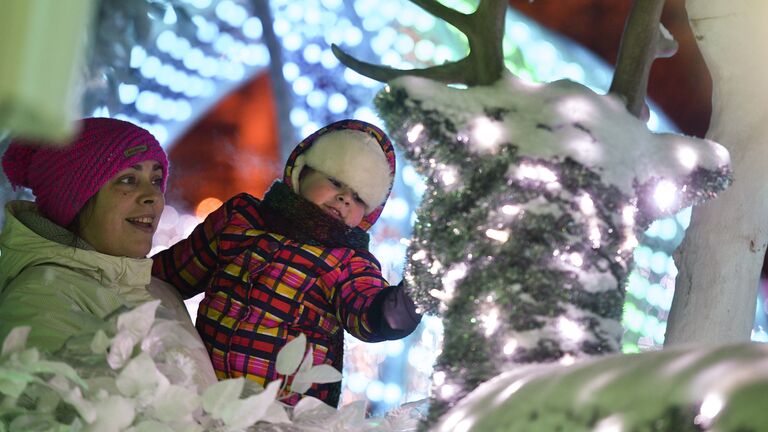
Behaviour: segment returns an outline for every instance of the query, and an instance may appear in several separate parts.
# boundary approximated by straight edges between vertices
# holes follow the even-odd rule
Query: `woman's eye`
[[[161,177],[159,177],[152,180],[152,184],[156,186],[162,186],[163,182],[163,178]]]
[[[118,184],[132,185],[136,183],[136,181],[135,177],[131,176],[125,176],[118,179]]]
[[[329,181],[336,187],[341,187],[341,183],[335,179],[333,178],[328,178]]]
[[[355,193],[353,196],[354,200],[360,204],[365,204],[364,202],[359,195]]]

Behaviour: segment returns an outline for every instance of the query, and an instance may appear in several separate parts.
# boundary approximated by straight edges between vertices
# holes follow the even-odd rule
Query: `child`
[[[261,201],[245,193],[233,197],[205,219],[188,238],[154,257],[153,275],[174,284],[186,298],[205,290],[205,297],[199,307],[196,325],[209,352],[219,379],[243,376],[263,384],[283,377],[276,372],[276,354],[290,340],[304,332],[313,350],[315,364],[329,364],[341,372],[343,356],[343,329],[366,342],[400,339],[411,333],[421,320],[402,285],[390,286],[382,276],[379,263],[368,250],[368,228],[378,219],[392,186],[395,169],[395,155],[389,139],[379,128],[359,120],[343,120],[324,127],[303,140],[294,150],[287,161],[282,182],[276,181]],[[335,407],[339,403],[340,383],[315,384],[307,393]],[[294,405],[299,398],[295,395],[285,401]]]

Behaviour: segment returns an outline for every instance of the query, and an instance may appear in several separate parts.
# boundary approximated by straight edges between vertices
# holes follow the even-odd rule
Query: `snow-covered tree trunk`
[[[666,335],[667,345],[695,342],[716,343],[748,340],[753,323],[759,275],[768,242],[768,133],[768,79],[766,72],[768,53],[768,32],[764,22],[768,17],[768,3],[763,0],[688,0],[686,4],[692,28],[710,71],[713,82],[713,113],[708,138],[721,142],[730,151],[734,178],[734,184],[717,199],[695,208],[687,235],[675,258],[679,272]]]

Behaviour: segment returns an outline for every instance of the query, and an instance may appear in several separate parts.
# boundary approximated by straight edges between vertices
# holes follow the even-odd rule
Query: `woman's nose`
[[[349,206],[351,201],[351,193],[348,191],[341,190],[337,196],[337,200],[344,203],[345,205]]]

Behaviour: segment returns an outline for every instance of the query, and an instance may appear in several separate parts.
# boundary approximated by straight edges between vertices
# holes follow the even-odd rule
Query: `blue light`
[[[662,219],[658,236],[663,240],[670,241],[676,238],[678,233],[678,228],[675,219],[672,218]]]
[[[636,271],[634,271],[630,274],[627,286],[627,291],[635,297],[642,300],[646,298],[650,284],[650,282]]]
[[[249,45],[245,47],[242,53],[242,60],[246,65],[251,66],[260,66],[267,65],[270,59],[268,50],[265,45]]]
[[[196,23],[198,27],[196,34],[196,37],[202,42],[207,43],[211,43],[216,39],[220,32],[219,28],[215,23],[209,22],[204,19],[201,19]]]
[[[358,372],[350,374],[347,381],[347,385],[352,392],[357,393],[361,393],[365,390],[368,385],[370,381],[364,374]]]
[[[190,79],[188,75],[182,71],[176,70],[173,77],[170,82],[169,88],[176,93],[180,93],[186,89],[190,82]]]
[[[196,48],[191,48],[188,53],[184,56],[183,61],[184,66],[191,70],[195,70],[200,67],[205,57],[200,49]]]
[[[395,404],[399,402],[402,396],[402,390],[400,386],[394,383],[387,383],[384,388],[384,394],[383,398],[386,403],[391,404]]]
[[[319,126],[314,122],[308,121],[310,122],[306,122],[302,127],[301,125],[301,131],[300,135],[303,136],[308,136],[319,128]]]
[[[298,33],[290,33],[283,38],[283,45],[286,50],[291,51],[295,51],[301,48],[303,41],[302,36]]]
[[[332,10],[338,9],[343,4],[343,0],[321,0],[322,5],[327,9]]]
[[[176,71],[174,67],[165,63],[159,70],[156,77],[156,81],[160,84],[165,86],[169,86],[171,82],[172,82],[176,75]]]
[[[339,114],[343,112],[347,109],[348,105],[347,98],[343,95],[339,93],[334,93],[329,97],[328,102],[328,108],[330,112],[335,114]]]
[[[228,62],[230,63],[225,63],[225,78],[236,82],[242,80],[245,75],[245,70],[244,66],[240,63],[232,62]]]
[[[313,90],[314,86],[313,81],[309,78],[305,76],[301,76],[294,81],[292,86],[293,90],[297,95],[304,96],[308,94]]]
[[[299,66],[295,63],[291,62],[286,62],[283,66],[282,70],[284,78],[289,82],[292,82],[300,76],[300,70]]]
[[[639,246],[635,248],[633,255],[634,257],[635,265],[639,268],[649,268],[652,254],[652,250],[646,246]]]
[[[337,66],[339,63],[338,59],[335,57],[330,49],[325,49],[322,54],[321,61],[322,66],[326,69],[331,69]]]
[[[151,79],[155,77],[159,70],[162,64],[158,58],[153,56],[149,56],[142,64],[140,68],[140,72],[145,78]]]
[[[214,58],[210,57],[204,57],[201,62],[199,68],[199,72],[202,77],[210,78],[214,76],[218,73],[220,73],[221,63]]]
[[[418,184],[422,184],[424,181],[422,177],[418,174],[411,164],[408,164],[403,167],[402,172],[402,179],[405,184],[411,187],[413,187]]]
[[[323,91],[319,90],[314,90],[307,95],[306,101],[309,106],[313,108],[318,108],[322,106],[326,103],[326,99],[327,99],[326,95]]]
[[[190,76],[187,85],[184,89],[184,95],[188,97],[192,98],[200,96],[203,92],[204,87],[204,83],[202,79],[196,76]]]
[[[233,47],[234,43],[234,39],[231,35],[227,33],[223,33],[217,38],[213,44],[213,47],[215,51],[221,54],[225,54]]]
[[[163,52],[170,52],[175,47],[176,43],[176,37],[175,33],[170,30],[165,30],[159,34],[156,40],[156,44],[159,50]]]
[[[303,51],[303,56],[307,63],[312,64],[318,63],[320,61],[322,54],[322,48],[318,45],[313,43],[306,46]]]
[[[177,20],[177,16],[173,7],[169,5],[168,5],[165,12],[163,19],[163,23],[168,25],[172,25],[176,24]]]
[[[190,4],[194,6],[199,9],[204,9],[208,8],[211,4],[211,0],[188,0]]]
[[[175,41],[175,46],[169,53],[171,57],[177,60],[182,60],[189,51],[191,47],[190,42],[186,39],[182,37],[177,37]]]
[[[678,213],[675,218],[682,227],[683,229],[687,229],[690,223],[692,212],[692,207],[688,207]]]
[[[346,82],[351,85],[355,85],[360,84],[362,80],[362,76],[358,73],[350,68],[345,68],[343,74],[343,76]]]
[[[404,54],[410,53],[414,48],[415,44],[413,40],[409,35],[405,34],[400,34],[395,41],[394,47],[399,53]]]
[[[286,35],[291,31],[291,27],[290,23],[286,20],[281,18],[275,18],[273,24],[273,30],[276,36],[280,37],[284,37]]]
[[[432,60],[434,56],[436,48],[434,43],[431,40],[423,39],[417,43],[415,47],[414,53],[418,59],[424,62],[428,62]]]
[[[361,30],[356,27],[350,26],[347,30],[344,38],[344,42],[351,47],[356,46],[361,43],[363,39],[363,35]]]
[[[142,47],[137,45],[132,48],[130,56],[130,60],[129,64],[131,68],[139,68],[145,60],[147,56],[146,50]]]
[[[386,350],[387,355],[391,357],[398,357],[403,351],[405,347],[403,340],[392,340],[384,342]]]
[[[306,110],[299,108],[293,108],[290,112],[289,117],[290,121],[293,126],[297,128],[301,127],[309,120],[309,116]]]
[[[386,203],[381,216],[382,218],[400,220],[406,219],[408,216],[410,207],[407,201],[402,198],[398,197],[391,197]]]
[[[356,109],[353,115],[355,119],[356,118],[373,124],[379,124],[381,120],[374,111],[370,108],[366,106],[363,106],[357,109]]]
[[[284,10],[284,14],[288,20],[294,22],[292,23],[297,23],[302,20],[304,13],[304,9],[305,5],[303,5],[297,2],[293,2]]]
[[[399,68],[401,65],[402,59],[399,53],[393,50],[389,50],[382,55],[382,64],[392,67]]]
[[[158,104],[160,100],[159,96],[153,92],[144,90],[140,92],[135,103],[136,109],[140,112],[147,114],[154,115],[157,113]]]
[[[422,12],[418,14],[414,23],[414,27],[421,33],[426,33],[431,32],[435,25],[435,18],[429,14],[424,11],[419,11]]]
[[[130,84],[121,83],[118,87],[118,92],[119,98],[121,103],[126,104],[131,104],[135,102],[138,96],[139,91],[138,86]]]
[[[384,398],[384,394],[385,388],[382,382],[375,380],[370,382],[366,389],[366,397],[370,400],[376,402],[380,401]]]
[[[175,118],[177,113],[177,109],[175,101],[168,99],[160,99],[158,106],[158,116],[162,119],[166,121]]]
[[[192,111],[191,104],[190,106],[189,102],[183,99],[181,99],[176,102],[176,113],[175,120],[181,122],[185,121],[191,117]]]
[[[261,38],[263,34],[263,27],[261,21],[256,17],[251,17],[246,20],[243,25],[242,29],[245,36],[251,39],[255,40]]]
[[[667,270],[667,264],[669,257],[669,255],[661,251],[657,251],[652,255],[650,263],[650,267],[653,272],[660,275],[664,275]]]

